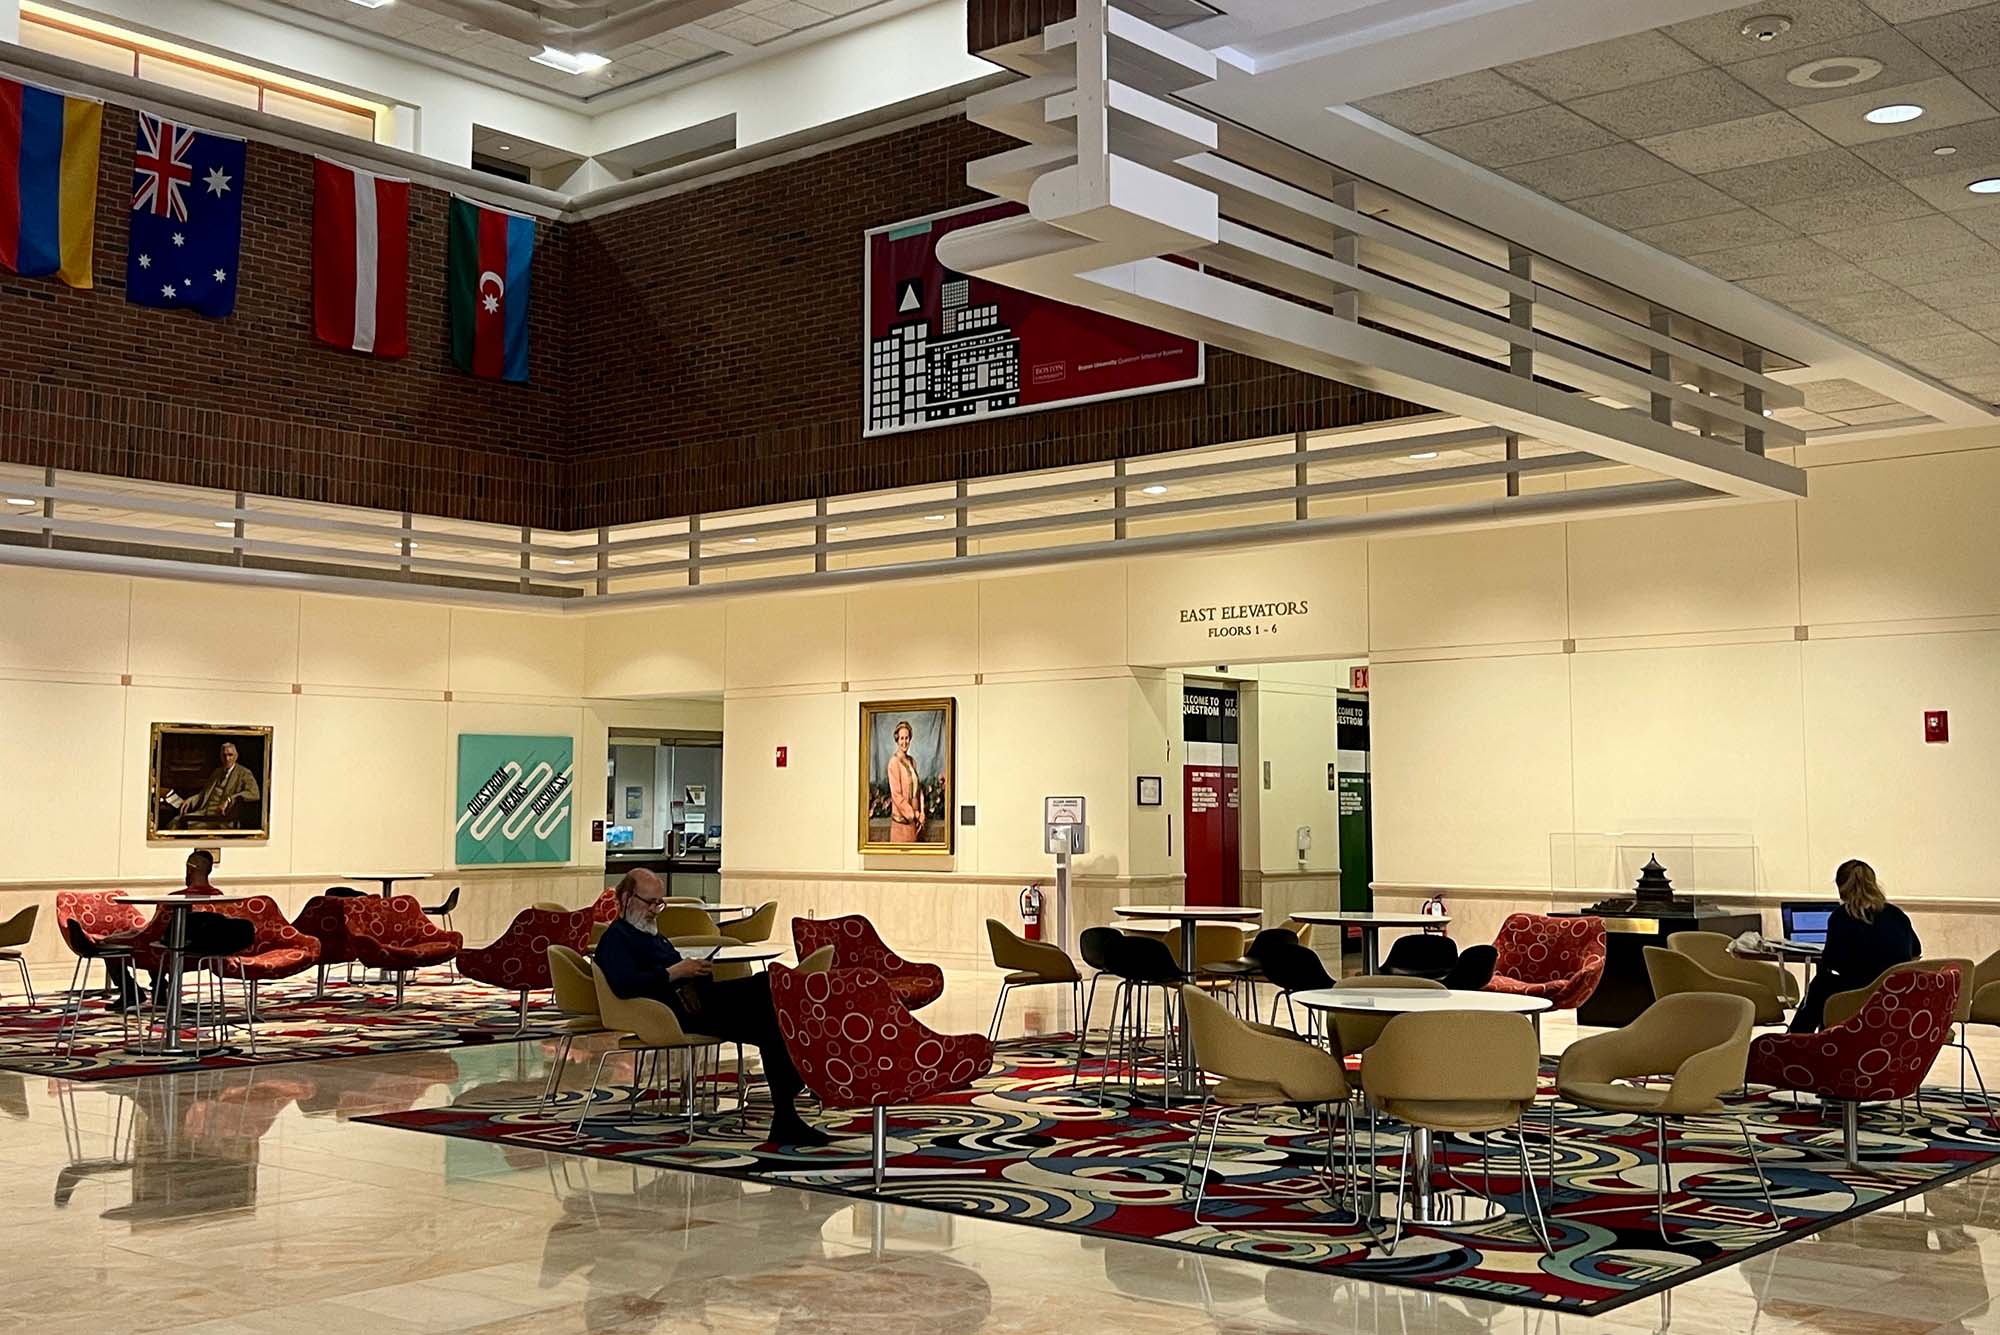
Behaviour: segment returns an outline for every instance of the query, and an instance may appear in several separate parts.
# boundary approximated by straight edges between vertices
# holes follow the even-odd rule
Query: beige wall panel
[[[143,774],[135,790],[121,782],[126,689],[117,686],[0,680],[0,771],[12,776],[8,790],[6,879],[102,878],[113,889],[119,865],[120,834],[137,824],[143,840]]]
[[[859,681],[897,680],[915,677],[969,676],[979,669],[980,592],[977,583],[961,580],[887,586],[859,590],[846,596],[846,679]]]
[[[1809,477],[1810,497],[1800,508],[1800,542],[1805,621],[1809,624],[1981,615],[2000,612],[2000,498],[2000,449],[1812,469]]]
[[[1806,879],[1806,825],[1799,644],[1788,642],[1578,654],[1572,657],[1576,831],[1594,832],[1751,834],[1756,838],[1766,886],[1799,887]]]
[[[1374,665],[1371,676],[1371,751],[1375,878],[1405,883],[1546,886],[1549,874],[1548,835],[1572,828],[1568,657],[1553,654]]]
[[[1991,844],[1981,837],[2000,808],[2000,766],[1995,759],[1995,736],[2000,733],[2000,632],[1810,641],[1803,648],[1807,742],[1806,780],[1812,803],[1812,849],[1804,886],[1815,894],[1829,889],[1833,869],[1846,857],[1861,857],[1877,867],[1892,898],[1900,894],[1995,896]],[[1927,708],[1948,710],[1951,740],[1939,745],[1923,741],[1922,715]]]
[[[298,697],[286,692],[245,692],[163,687],[134,687],[126,690],[120,808],[115,826],[121,873],[134,876],[179,877],[192,841],[147,842],[146,833],[151,725],[157,721],[225,725],[260,725],[273,727],[269,791],[264,794],[271,833],[269,841],[221,841],[222,861],[216,877],[283,876],[292,871],[296,771],[299,751],[296,715]]]
[[[426,603],[307,594],[301,598],[299,682],[310,685],[443,691],[450,683],[451,609]]]
[[[1665,513],[1579,522],[1569,525],[1570,634],[1578,638],[1653,635],[1795,625],[1798,617],[1797,538],[1793,504],[1721,505]]]
[[[1367,637],[1367,546],[1359,541],[1338,541],[1137,560],[1129,565],[1129,655],[1133,662],[1155,666],[1204,665],[1279,659],[1326,659],[1363,652]],[[1266,619],[1226,615],[1226,609],[1288,602],[1304,603],[1305,612]],[[1211,620],[1198,619],[1214,608]]]
[[[1124,800],[1131,804],[1128,837],[1129,874],[1136,876],[1180,875],[1184,869],[1178,833],[1183,808],[1182,787],[1184,764],[1182,725],[1184,676],[1176,671],[1138,678],[1129,697],[1128,745],[1129,771]],[[1139,807],[1136,802],[1136,780],[1141,775],[1161,778],[1161,803],[1156,807]]]
[[[1564,533],[1561,525],[1543,525],[1380,540],[1370,544],[1370,646],[1373,650],[1422,648],[1560,640],[1568,636],[1565,596]]]
[[[720,693],[724,682],[724,607],[719,603],[694,603],[635,612],[582,618],[585,665],[585,694],[594,697],[636,697],[703,692]]]
[[[724,840],[730,867],[746,870],[829,870],[846,866],[855,846],[855,758],[846,724],[847,703],[838,693],[730,699],[724,701],[724,809],[729,823]],[[775,747],[788,747],[787,767],[775,767]]]
[[[574,781],[578,790],[572,804],[572,861],[587,861],[602,866],[602,847],[591,842],[588,822],[597,816],[603,800],[603,744],[581,706],[454,701],[447,706],[444,761],[435,822],[443,837],[442,862],[448,866],[455,856],[455,825],[457,805],[458,737],[463,734],[570,736],[573,742]],[[540,874],[530,867],[522,875]]]
[[[1126,568],[1122,562],[1082,564],[1059,571],[984,580],[978,584],[980,625],[979,670],[989,673],[1028,671],[1125,664],[1126,656]]]
[[[291,866],[295,873],[336,875],[353,870],[432,869],[450,865],[449,822],[439,820],[439,793],[449,791],[448,772],[455,770],[455,748],[447,743],[447,705],[441,701],[399,700],[303,695],[298,702]]]
[[[0,668],[115,674],[126,673],[132,581],[123,577],[11,567],[0,571]]]
[[[552,615],[456,608],[451,610],[451,689],[455,692],[569,698],[582,696],[584,641],[575,620]]]
[[[777,596],[729,602],[726,609],[726,686],[731,691],[776,686],[836,684],[845,679],[846,597],[840,594]]]
[[[1076,681],[988,685],[981,688],[978,768],[980,864],[976,869],[993,875],[1053,874],[1053,859],[1043,852],[1043,798],[1052,795],[1082,795],[1086,800],[1091,849],[1074,861],[1079,874],[1120,875],[1129,870],[1127,841],[1132,798],[1125,731],[1137,686],[1130,677]]]
[[[1246,824],[1243,866],[1269,872],[1338,871],[1337,795],[1327,784],[1327,767],[1337,761],[1334,690],[1290,687],[1265,682],[1253,692],[1255,699],[1255,745],[1246,749],[1241,781],[1246,795],[1255,794],[1258,842],[1252,846]],[[1297,830],[1301,826],[1311,827],[1312,847],[1302,860],[1297,853]],[[1262,764],[1268,760],[1271,767],[1271,788],[1262,787]]]
[[[170,677],[237,682],[291,683],[299,679],[299,594],[166,580],[141,579],[132,581],[130,671],[138,679]]]

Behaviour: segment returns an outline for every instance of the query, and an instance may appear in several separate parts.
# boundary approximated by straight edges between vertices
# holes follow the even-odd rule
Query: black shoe
[[[815,1148],[833,1144],[833,1138],[797,1117],[787,1120],[774,1120],[770,1133],[770,1142],[786,1148]]]
[[[108,1004],[107,1010],[114,1013],[134,1012],[143,1007],[147,1000],[146,994],[138,991],[115,998]]]

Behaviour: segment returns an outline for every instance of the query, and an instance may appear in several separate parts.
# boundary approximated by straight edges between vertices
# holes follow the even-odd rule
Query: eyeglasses
[[[635,894],[630,897],[638,903],[651,907],[657,907],[663,905],[666,901],[666,896],[650,897]]]

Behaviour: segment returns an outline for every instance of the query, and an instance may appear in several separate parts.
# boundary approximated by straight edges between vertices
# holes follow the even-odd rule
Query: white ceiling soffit
[[[961,231],[939,243],[948,267],[1466,416],[1502,429],[1737,497],[1803,495],[1804,473],[1764,453],[1804,438],[1772,413],[1801,405],[1802,394],[1763,372],[1780,366],[1736,329],[1693,321],[1353,177],[1342,168],[1192,110],[1186,93],[1218,78],[1214,53],[1096,0],[1081,0],[1077,18],[990,56],[1029,77],[968,100],[968,118],[1026,141],[1024,146],[968,165],[971,185],[1027,205],[1030,212]]]
[[[1501,236],[1532,238],[1539,252],[1809,365],[1780,378],[1866,387],[1874,401],[1860,411],[1879,423],[1899,412],[1949,425],[1987,424],[1996,416],[1982,398],[1944,383],[1945,362],[1937,377],[1863,343],[1873,325],[1848,323],[1853,339],[1817,323],[1810,300],[1793,310],[1750,289],[1762,285],[1783,298],[1786,279],[1748,276],[1749,288],[1719,275],[1638,238],[1348,105],[1328,106],[1327,89],[1339,89],[1349,104],[1423,85],[1467,108],[1494,94],[1480,80],[1520,96],[1495,115],[1530,107],[1568,113],[1560,79],[1544,96],[1501,78],[1512,65],[1536,71],[1562,52],[1592,66],[1587,82],[1636,97],[1650,88],[1683,106],[1717,95],[1649,80],[1737,55],[1701,45],[1734,40],[1753,58],[1766,49],[1737,31],[1751,15],[1796,13],[1795,28],[1772,44],[1807,59],[1856,40],[1898,41],[1898,31],[1864,3],[1728,6],[1709,0],[1472,0],[1442,7],[1409,0],[1368,4],[1337,0],[1332,14],[1313,0],[1220,0],[1233,13],[1182,31],[1202,43],[1228,42],[1215,82],[1179,94],[1186,100]],[[1619,75],[1618,62],[1642,42],[1679,54],[1682,64]],[[1925,312],[1931,323],[1910,328],[1909,354],[1921,362],[1940,330],[1951,334],[1949,312]],[[1783,174],[1774,160],[1736,171],[1754,197],[1782,193],[1765,179]],[[1797,254],[1823,256],[1819,277],[1835,282],[1840,258],[1802,237]],[[1661,161],[1662,175],[1687,192],[1708,184]],[[1799,411],[1790,419],[1817,431],[1853,424]],[[1854,275],[1861,287],[1880,292],[1888,286],[1871,271]],[[1626,141],[1593,125],[1594,142]],[[1726,90],[1753,99],[1754,92],[1725,79]],[[1907,82],[1892,70],[1883,94]],[[1768,221],[1774,242],[1792,233]],[[1916,298],[1885,291],[1917,310]],[[1692,49],[1671,39],[1689,32]],[[1985,382],[1952,377],[1976,389]],[[1732,198],[1717,207],[1743,209]]]

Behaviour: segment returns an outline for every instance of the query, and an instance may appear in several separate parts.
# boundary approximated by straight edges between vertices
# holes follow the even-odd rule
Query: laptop
[[[1781,904],[1782,936],[1788,941],[1799,944],[1825,946],[1830,916],[1840,908],[1838,901],[1826,902],[1787,902]]]

